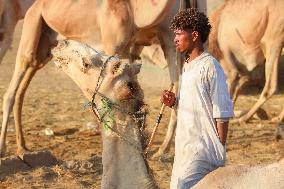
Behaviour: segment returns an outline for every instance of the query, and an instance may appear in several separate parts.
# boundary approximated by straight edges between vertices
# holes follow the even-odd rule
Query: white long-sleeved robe
[[[234,116],[233,111],[233,106],[228,91],[226,81],[226,77],[221,67],[216,59],[207,52],[203,52],[201,55],[190,62],[184,63],[180,89],[178,110],[177,125],[175,141],[175,157],[173,167],[171,182],[171,189],[188,189],[200,180],[207,174],[217,168],[224,165],[226,149],[219,140],[216,127],[215,118],[229,118]]]

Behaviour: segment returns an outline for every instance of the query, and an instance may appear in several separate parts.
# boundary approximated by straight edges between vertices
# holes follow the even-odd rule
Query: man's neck
[[[186,58],[187,62],[190,62],[199,56],[204,52],[204,48],[202,47],[196,47],[189,53],[188,53]]]

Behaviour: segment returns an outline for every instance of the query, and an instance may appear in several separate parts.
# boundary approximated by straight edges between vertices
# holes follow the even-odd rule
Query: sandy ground
[[[58,166],[52,167],[42,167],[26,171],[22,171],[6,174],[0,171],[0,188],[100,188],[100,181],[102,172],[101,157],[101,138],[94,129],[90,129],[89,124],[94,118],[90,111],[82,109],[86,100],[76,85],[64,73],[57,69],[53,63],[49,63],[48,65],[38,72],[31,83],[26,95],[23,111],[23,123],[27,146],[33,151],[49,150],[62,163]],[[234,164],[244,164],[251,165],[272,163],[278,160],[283,156],[280,143],[275,141],[274,133],[276,125],[267,120],[261,120],[253,119],[250,123],[241,125],[237,124],[231,124],[229,130],[227,149],[227,165]],[[149,106],[149,115],[147,121],[148,129],[151,130],[161,105],[159,100],[159,96],[162,90],[168,88],[168,77],[167,70],[163,70],[156,66],[145,64],[139,77],[145,93],[146,102]],[[170,177],[173,160],[174,141],[172,143],[170,151],[166,157],[161,160],[150,160],[149,163],[154,172],[155,178],[160,187],[164,189],[169,188]],[[19,35],[17,35],[14,43],[14,47],[7,55],[0,68],[0,95],[3,96],[6,90],[12,75],[14,67],[15,54]],[[236,110],[242,110],[247,109],[255,102],[258,97],[260,90],[256,88],[250,89],[240,96],[236,105]],[[276,95],[262,107],[268,112],[269,118],[276,116],[280,112],[284,105],[283,87],[281,93]],[[153,144],[152,150],[155,151],[162,142],[166,131],[169,114],[169,109],[167,109],[159,127],[157,135]],[[11,115],[8,131],[7,144],[7,156],[14,155],[16,150],[13,116]],[[55,132],[54,136],[46,136],[43,131],[48,128]],[[0,103],[2,107],[2,99],[1,97]]]

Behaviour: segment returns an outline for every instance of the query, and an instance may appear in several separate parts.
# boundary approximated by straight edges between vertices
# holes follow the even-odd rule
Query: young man
[[[191,187],[201,180],[205,175],[219,167],[224,166],[226,149],[225,148],[229,118],[233,117],[233,106],[229,96],[226,82],[226,78],[222,69],[217,60],[211,55],[204,51],[203,44],[207,40],[211,27],[207,17],[196,9],[191,8],[180,12],[173,18],[170,28],[175,32],[175,43],[178,51],[186,54],[186,60],[183,65],[182,76],[178,101],[178,110],[177,125],[175,141],[175,156],[172,173],[171,182],[171,189],[187,189]],[[162,97],[162,102],[169,106],[173,106],[175,97],[173,93],[166,91]]]

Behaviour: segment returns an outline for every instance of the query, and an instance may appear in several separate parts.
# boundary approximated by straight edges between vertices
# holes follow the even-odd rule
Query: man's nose
[[[178,39],[176,38],[174,38],[174,43],[177,43],[178,41]]]

